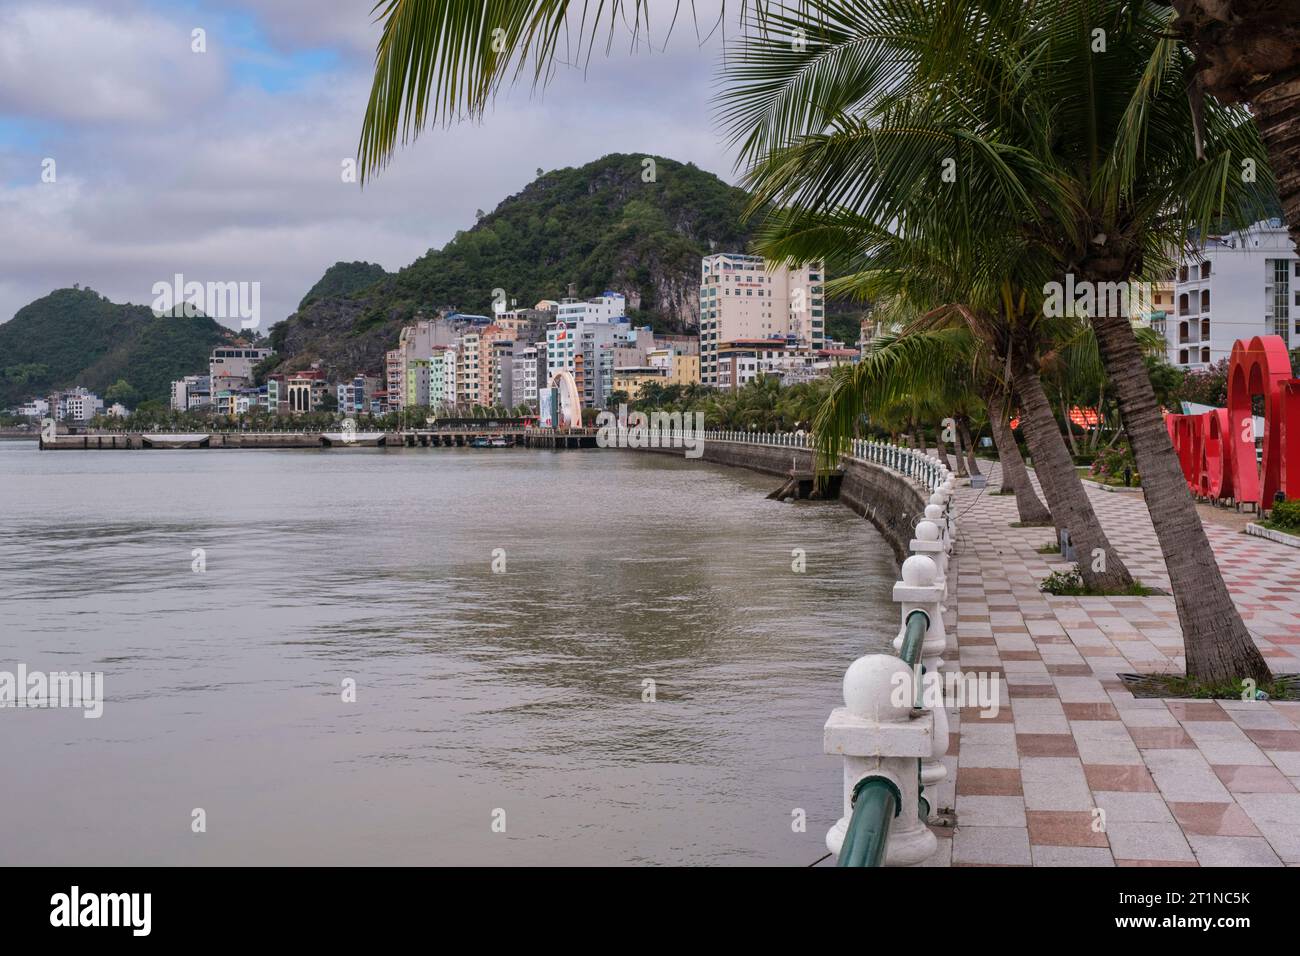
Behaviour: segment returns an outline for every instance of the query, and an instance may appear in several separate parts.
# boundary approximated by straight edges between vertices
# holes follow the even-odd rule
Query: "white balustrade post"
[[[834,709],[824,727],[824,752],[843,757],[843,817],[829,829],[826,839],[827,848],[838,857],[851,818],[854,790],[862,780],[876,776],[890,781],[900,800],[897,816],[891,823],[884,859],[885,866],[916,866],[928,859],[937,849],[937,839],[919,817],[918,759],[928,756],[934,749],[933,718],[929,712],[911,720],[911,711],[915,696],[914,675],[903,661],[890,655],[872,654],[853,661],[843,679],[844,707]]]
[[[909,550],[914,554],[924,554],[934,561],[937,571],[936,584],[942,587],[945,602],[947,595],[947,576],[948,556],[947,545],[942,539],[942,532],[938,524],[933,520],[926,518],[917,523],[915,530],[915,536],[909,544]]]
[[[915,610],[923,611],[929,620],[921,650],[921,664],[924,670],[922,697],[925,707],[934,717],[934,745],[931,753],[922,759],[921,780],[925,786],[932,787],[947,777],[947,771],[942,761],[948,747],[948,720],[944,705],[943,678],[940,672],[947,643],[942,614],[943,587],[937,583],[937,565],[928,555],[918,554],[905,559],[902,569],[902,580],[894,585],[893,600],[900,604],[902,625],[893,645],[901,652],[905,634],[907,618]]]
[[[939,502],[945,506],[949,538],[954,537],[956,532],[953,500],[955,493],[955,478],[949,475],[940,487],[940,493],[944,496],[944,500]]]

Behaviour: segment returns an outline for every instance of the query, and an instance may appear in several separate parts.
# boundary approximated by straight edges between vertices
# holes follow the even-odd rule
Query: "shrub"
[[[1130,448],[1126,441],[1113,447],[1101,450],[1090,468],[1090,475],[1102,483],[1123,485],[1125,469],[1131,470],[1132,476],[1131,481],[1133,486],[1140,486],[1141,480]]]
[[[1300,532],[1300,499],[1291,499],[1275,505],[1270,514],[1269,523],[1280,530]]]
[[[1046,593],[1054,595],[1080,595],[1086,593],[1086,589],[1078,568],[1067,571],[1054,571],[1040,583],[1040,591]]]

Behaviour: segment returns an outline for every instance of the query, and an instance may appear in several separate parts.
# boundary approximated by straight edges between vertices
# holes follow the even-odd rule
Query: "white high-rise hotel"
[[[820,263],[812,263],[796,269],[781,266],[770,268],[762,257],[735,253],[721,253],[703,257],[700,293],[700,376],[703,384],[719,388],[718,350],[720,345],[745,341],[780,340],[783,347],[818,350],[824,347],[824,275]]]
[[[1260,335],[1279,335],[1293,348],[1300,344],[1300,260],[1280,219],[1259,222],[1245,230],[1209,240],[1201,249],[1199,257],[1185,259],[1176,272],[1172,313],[1152,324],[1165,335],[1170,363],[1187,368],[1202,368],[1229,357],[1234,341]]]

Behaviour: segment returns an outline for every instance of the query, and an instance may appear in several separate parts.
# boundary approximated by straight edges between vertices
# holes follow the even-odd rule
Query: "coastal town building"
[[[286,379],[288,404],[289,414],[299,414],[318,410],[328,389],[324,373],[318,367],[289,374]]]
[[[561,321],[591,323],[612,322],[626,315],[626,299],[622,294],[607,290],[599,296],[584,300],[573,298],[562,299],[557,306],[555,318]]]
[[[273,353],[270,348],[259,348],[238,344],[231,346],[218,346],[212,351],[209,361],[209,382],[211,391],[230,390],[251,384],[255,367]]]
[[[513,370],[512,363],[515,343],[508,330],[502,329],[501,336],[491,339],[488,346],[488,392],[491,397],[489,404],[510,408],[513,404]]]
[[[349,381],[337,385],[337,405],[340,412],[348,415],[367,414],[370,410],[371,401],[381,386],[381,380],[376,376],[358,373]]]
[[[612,390],[625,393],[630,399],[636,399],[639,395],[642,386],[647,383],[666,384],[666,377],[661,368],[650,366],[616,368],[613,373]]]
[[[212,400],[209,375],[191,375],[171,382],[170,408],[175,411],[186,412],[210,405]]]
[[[678,343],[669,343],[649,351],[647,355],[647,364],[661,371],[666,386],[699,384],[700,380],[700,360],[697,340],[694,352],[682,352]]]
[[[456,372],[456,405],[468,407],[481,404],[481,368],[480,364],[481,346],[481,335],[477,332],[467,332],[459,339]]]
[[[23,417],[30,418],[44,418],[49,414],[50,404],[49,400],[45,399],[34,398],[16,408],[16,414]]]
[[[516,351],[511,360],[512,380],[512,403],[519,404],[537,405],[539,384],[546,385],[546,348],[543,344],[526,346]]]
[[[700,294],[700,322],[701,382],[717,388],[734,387],[731,380],[724,382],[721,346],[726,343],[770,341],[814,350],[824,347],[824,275],[820,263],[812,263],[796,268],[768,263],[763,257],[736,253],[718,253],[702,258]],[[733,376],[744,362],[735,354],[731,358]]]
[[[56,409],[55,417],[59,420],[78,422],[87,422],[103,411],[104,403],[96,394],[83,387],[77,387],[51,395],[47,400],[48,407]]]
[[[1152,327],[1165,334],[1169,363],[1186,368],[1202,368],[1229,357],[1234,341],[1265,335],[1279,335],[1291,348],[1300,343],[1300,259],[1280,219],[1259,221],[1245,230],[1211,238],[1177,267],[1170,310],[1160,320],[1153,316]]]

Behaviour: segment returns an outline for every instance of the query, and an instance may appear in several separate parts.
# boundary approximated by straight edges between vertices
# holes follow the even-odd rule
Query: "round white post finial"
[[[933,492],[929,499],[929,504],[942,506],[947,500],[943,490]]]
[[[936,523],[928,519],[919,522],[915,529],[916,539],[923,541],[937,541],[940,536],[940,531]]]
[[[846,708],[857,716],[871,718],[884,722],[906,721],[915,697],[912,670],[898,657],[881,654],[870,654],[857,659],[848,667],[843,680],[843,695]]]
[[[914,555],[904,560],[901,571],[904,585],[926,587],[934,585],[938,573],[936,563],[926,555]]]
[[[944,513],[944,508],[939,504],[930,503],[925,509],[925,518],[933,521],[942,520]]]

